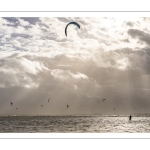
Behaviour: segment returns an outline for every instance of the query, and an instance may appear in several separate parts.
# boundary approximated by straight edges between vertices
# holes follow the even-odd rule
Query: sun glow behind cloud
[[[128,61],[128,59],[126,58],[122,58],[124,59],[117,60],[117,67],[120,69],[125,70],[129,64]]]
[[[85,113],[88,109],[90,114],[95,112],[99,113],[102,109],[105,113],[113,111],[112,105],[115,105],[123,109],[117,109],[119,113],[126,113],[126,107],[132,112],[132,105],[140,105],[144,101],[143,107],[148,109],[149,99],[149,92],[150,87],[147,83],[150,79],[150,71],[149,67],[150,59],[149,47],[150,43],[149,39],[150,35],[149,24],[150,20],[149,18],[123,17],[105,17],[95,18],[71,17],[65,18],[61,17],[55,18],[43,18],[0,18],[0,35],[1,39],[0,44],[0,91],[2,95],[0,103],[7,105],[7,101],[11,98],[14,102],[19,103],[20,107],[19,99],[15,100],[18,94],[22,93],[23,96],[20,101],[25,101],[28,103],[37,104],[43,102],[45,105],[44,100],[51,96],[55,100],[51,103],[58,107],[69,102],[74,105],[78,103],[86,104],[82,106],[81,113]],[[105,107],[100,109],[97,104],[98,98],[104,98],[109,99],[109,103]],[[71,21],[75,21],[79,23],[81,27],[79,30],[75,25],[70,25],[68,29],[68,36],[66,37],[64,32],[65,26]],[[56,109],[49,113],[63,113],[63,109],[59,111]],[[143,100],[141,95],[146,93],[145,99]],[[39,111],[35,104],[35,113]],[[79,113],[74,110],[72,113]],[[143,108],[139,109],[142,113]],[[46,115],[47,110],[43,111]],[[6,93],[14,93],[9,95]],[[33,112],[31,109],[29,113]]]

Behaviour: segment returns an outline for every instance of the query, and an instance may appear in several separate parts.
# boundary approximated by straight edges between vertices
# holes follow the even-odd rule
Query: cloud
[[[0,110],[1,114],[13,114],[8,105],[11,99],[20,109],[20,114],[68,114],[66,113],[73,114],[113,113],[113,107],[117,108],[118,113],[122,113],[126,114],[130,112],[135,112],[134,107],[140,108],[138,113],[142,113],[144,108],[147,113],[149,110],[149,96],[150,85],[148,84],[150,80],[150,71],[149,67],[150,61],[149,36],[149,18],[100,18],[72,17],[46,18],[42,17],[40,18],[0,18],[0,38],[1,36],[0,45],[0,92],[1,96],[0,105]],[[76,21],[80,24],[81,28],[79,29],[72,25],[68,29],[68,37],[65,36],[64,29],[69,21]],[[50,107],[47,104],[47,99],[51,96],[52,100]],[[98,106],[98,100],[102,100],[104,98],[106,99],[106,103],[101,102]],[[67,103],[72,109],[66,112],[66,107]],[[44,104],[44,109],[41,113],[40,105]],[[82,109],[78,109],[81,104]]]
[[[16,54],[18,53],[14,53],[14,55],[6,56],[4,57],[6,58],[1,59],[1,65],[0,69],[1,75],[0,79],[1,81],[1,87],[7,88],[8,87],[12,87],[19,86],[27,88],[37,88],[39,84],[35,82],[32,76],[38,75],[37,74],[40,72],[42,72],[49,69],[45,67],[44,64],[40,63],[37,61],[32,61],[28,59],[23,56],[20,57],[20,56]]]
[[[59,69],[56,69],[51,71],[51,75],[55,77],[53,78],[60,79],[62,81],[66,81],[71,80],[71,81],[75,79],[76,80],[83,79],[87,79],[89,78],[85,75],[81,73],[74,74],[69,70],[64,71]]]
[[[137,29],[132,29],[128,30],[129,35],[131,35],[131,37],[135,38],[136,37],[140,40],[146,42],[149,46],[150,42],[150,34],[144,32]]]
[[[125,23],[129,26],[132,27],[134,26],[134,23],[129,21],[130,22]]]
[[[20,18],[30,23],[31,24],[37,24],[35,23],[39,22],[39,17],[22,17]]]

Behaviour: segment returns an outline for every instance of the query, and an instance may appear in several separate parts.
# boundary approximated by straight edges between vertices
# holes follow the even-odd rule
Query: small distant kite
[[[102,102],[103,100],[103,102],[107,100],[103,99]]]
[[[69,105],[67,105],[67,108],[69,108]]]
[[[41,105],[41,109],[43,106],[44,105]]]
[[[70,22],[70,23],[69,22],[65,28],[65,34],[67,37],[67,29],[70,24],[72,24],[76,25],[80,30],[80,25],[78,23],[74,22]]]
[[[78,107],[81,108],[81,106]]]
[[[18,109],[19,108],[16,108],[16,112]]]
[[[49,100],[52,98],[49,98],[48,101],[49,103]]]
[[[13,104],[11,101],[10,103],[11,107]]]

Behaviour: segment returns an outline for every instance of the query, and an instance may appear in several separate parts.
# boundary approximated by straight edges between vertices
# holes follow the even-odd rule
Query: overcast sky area
[[[74,18],[43,18],[0,18],[0,93],[0,115],[56,115],[91,114],[113,115],[130,114],[139,114],[150,113],[150,39],[150,29],[148,28],[150,24],[150,18],[123,18],[119,17],[83,18],[78,17]],[[67,38],[65,34],[65,27],[70,21],[75,21],[80,25],[80,29],[74,25],[69,25],[67,31]],[[10,102],[14,102],[11,107]]]

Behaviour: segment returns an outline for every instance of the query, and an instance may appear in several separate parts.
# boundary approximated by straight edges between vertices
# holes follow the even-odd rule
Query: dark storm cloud
[[[149,34],[137,29],[130,29],[129,28],[128,33],[131,37],[136,38],[136,37],[140,39],[139,40],[146,42],[149,46],[150,42],[150,34]]]

